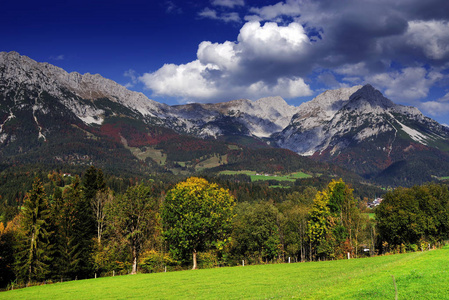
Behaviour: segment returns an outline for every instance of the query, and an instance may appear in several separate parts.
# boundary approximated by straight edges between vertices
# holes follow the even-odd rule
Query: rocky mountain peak
[[[354,108],[361,109],[363,105],[365,109],[367,104],[373,108],[377,107],[383,109],[387,109],[395,106],[395,104],[390,100],[383,96],[381,92],[369,84],[366,84],[350,96],[348,106]]]
[[[334,90],[328,90],[319,95],[310,101],[302,104],[298,107],[298,114],[294,117],[295,119],[312,118],[317,118],[321,120],[330,120],[335,114],[339,110],[347,103],[351,95],[352,95],[363,86],[355,86],[348,88],[342,88]]]
[[[269,97],[261,98],[255,101],[255,103],[260,105],[263,106],[269,106],[278,108],[281,107],[289,106],[287,102],[281,97],[279,96],[275,96],[277,97]]]
[[[76,132],[81,135],[86,134],[88,139],[99,131],[115,137],[116,132],[108,127],[119,119],[134,120],[142,125],[165,127],[180,133],[185,133],[204,138],[235,135],[244,135],[266,139],[272,144],[321,160],[332,161],[352,169],[365,176],[372,176],[416,153],[417,161],[426,158],[427,153],[418,151],[436,151],[439,159],[444,156],[449,164],[449,129],[424,116],[415,108],[395,104],[370,85],[349,87],[326,91],[298,107],[292,106],[280,97],[268,97],[253,101],[244,99],[212,104],[194,104],[171,106],[150,100],[144,94],[131,91],[113,81],[96,74],[69,73],[48,63],[39,63],[16,52],[0,52],[0,63],[0,147],[11,147],[11,152],[17,152],[16,146],[18,142],[22,148],[34,145],[36,141],[51,143],[66,137],[60,132]],[[441,174],[446,176],[446,168]]]
[[[37,62],[16,52],[0,52],[0,78],[6,82],[10,82],[11,87],[17,84],[30,90],[45,91],[56,98],[65,99],[64,92],[68,91],[80,98],[93,101],[103,98],[107,98],[112,101],[119,103],[145,116],[155,116],[159,110],[164,109],[166,105],[149,99],[142,93],[131,91],[119,84],[98,74],[82,74],[75,72],[68,73],[63,69],[50,64]],[[95,108],[89,109],[81,108],[79,103],[73,101],[73,99],[66,99],[65,104],[77,115],[84,121],[88,123],[94,120],[98,120],[103,111]],[[79,114],[83,111],[82,115]]]

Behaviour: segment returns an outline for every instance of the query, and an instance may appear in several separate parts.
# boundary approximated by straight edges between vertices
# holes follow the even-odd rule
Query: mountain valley
[[[141,93],[131,91],[120,85],[99,75],[68,73],[62,69],[47,63],[40,63],[14,52],[1,52],[0,58],[0,157],[3,170],[13,165],[32,163],[80,165],[95,165],[118,172],[132,173],[165,172],[185,175],[200,172],[218,172],[222,170],[251,169],[255,171],[271,173],[285,173],[299,171],[349,177],[371,181],[384,186],[411,185],[446,176],[449,165],[449,129],[422,114],[418,109],[395,104],[370,85],[330,90],[297,107],[289,105],[280,97],[269,97],[254,101],[243,99],[213,104],[191,104],[171,106],[151,100]]]

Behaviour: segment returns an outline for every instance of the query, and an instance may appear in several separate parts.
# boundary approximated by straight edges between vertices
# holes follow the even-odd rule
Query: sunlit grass
[[[220,174],[225,175],[229,175],[244,174],[250,176],[252,182],[257,181],[265,181],[269,180],[280,181],[285,181],[294,182],[297,180],[295,179],[311,178],[312,176],[308,174],[301,172],[297,172],[285,175],[278,175],[258,174],[257,172],[253,171],[241,170],[243,171],[224,171],[220,172]]]
[[[0,293],[0,299],[127,299],[131,298],[150,299],[255,299],[281,298],[322,299],[395,299],[393,275],[396,282],[399,299],[447,299],[449,294],[449,247],[438,250],[368,258],[321,262],[282,264],[222,268],[152,274],[128,275],[124,276],[75,281],[35,287]]]

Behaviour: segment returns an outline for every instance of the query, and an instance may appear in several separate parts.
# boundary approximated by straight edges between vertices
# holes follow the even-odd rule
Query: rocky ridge
[[[221,118],[232,117],[249,129],[243,133],[259,137],[269,137],[272,133],[282,130],[289,122],[297,108],[290,106],[280,97],[272,97],[260,99],[254,102],[246,99],[216,104],[190,104],[178,106],[170,106],[148,99],[144,94],[131,91],[109,79],[104,78],[98,74],[93,75],[88,73],[83,75],[76,72],[69,73],[60,68],[47,63],[39,63],[16,52],[0,52],[0,79],[5,87],[14,88],[25,88],[31,90],[45,91],[57,98],[79,118],[86,124],[95,124],[100,125],[104,120],[105,110],[97,105],[97,100],[106,98],[131,110],[142,118],[154,124],[162,125],[183,132],[195,134],[202,137],[216,137],[225,131],[216,124]],[[88,101],[80,102],[79,98]]]
[[[191,104],[170,106],[148,99],[144,94],[131,91],[113,81],[96,74],[68,73],[62,69],[47,63],[40,63],[14,52],[0,52],[0,147],[19,140],[22,135],[33,133],[36,141],[47,141],[53,131],[70,131],[74,128],[82,128],[84,133],[103,128],[114,117],[134,119],[151,126],[160,126],[206,139],[224,136],[245,136],[261,139],[275,145],[318,160],[329,161],[345,166],[367,177],[374,176],[399,162],[408,160],[412,157],[419,157],[419,161],[424,161],[426,151],[430,151],[449,163],[449,129],[426,117],[416,108],[395,104],[370,85],[350,87],[327,91],[298,107],[290,106],[281,97],[269,97],[253,101],[242,99],[212,104]],[[22,129],[13,124],[19,119],[24,124]],[[114,130],[108,124],[107,130]],[[21,148],[28,145],[20,144]]]

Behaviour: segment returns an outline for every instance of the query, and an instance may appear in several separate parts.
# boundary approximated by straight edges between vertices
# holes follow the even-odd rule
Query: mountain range
[[[235,169],[249,167],[282,172],[301,170],[308,172],[320,172],[325,169],[338,173],[340,169],[333,165],[345,168],[368,180],[385,185],[410,185],[449,175],[449,129],[424,115],[416,108],[395,104],[370,85],[330,90],[297,107],[289,105],[281,97],[269,97],[253,101],[242,99],[213,104],[191,104],[171,106],[148,99],[144,94],[132,91],[99,75],[68,73],[62,69],[47,63],[40,63],[14,52],[0,52],[0,159],[4,169],[13,164],[28,163],[100,164],[120,170],[158,171],[187,173],[208,169],[212,170]]]

